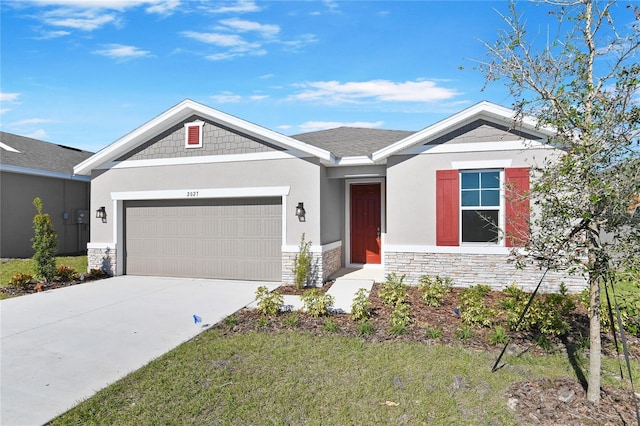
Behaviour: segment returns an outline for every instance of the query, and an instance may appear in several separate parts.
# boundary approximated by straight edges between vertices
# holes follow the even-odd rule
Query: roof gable
[[[330,152],[313,146],[257,125],[187,99],[139,127],[94,155],[82,163],[77,165],[74,169],[76,173],[85,175],[90,174],[92,170],[108,163],[127,156],[127,154],[142,145],[173,128],[177,124],[182,123],[194,115],[229,130],[243,135],[248,138],[262,141],[285,150],[292,150],[316,157],[323,161],[330,162],[334,161],[334,155]]]
[[[75,165],[89,158],[93,153],[74,148],[47,142],[6,132],[0,132],[0,166],[2,170],[26,173],[41,171],[56,174],[69,175],[73,174],[73,169]]]

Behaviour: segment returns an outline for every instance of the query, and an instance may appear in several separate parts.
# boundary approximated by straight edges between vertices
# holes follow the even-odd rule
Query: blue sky
[[[96,152],[186,98],[191,99],[268,128],[288,135],[341,126],[418,130],[484,99],[510,107],[511,101],[503,84],[497,82],[483,92],[484,76],[473,68],[475,59],[481,58],[485,50],[481,41],[494,42],[502,24],[498,11],[506,12],[507,2],[469,1],[304,1],[94,0],[1,0],[0,126],[1,130]],[[545,32],[544,12],[532,5],[525,6],[533,31]]]

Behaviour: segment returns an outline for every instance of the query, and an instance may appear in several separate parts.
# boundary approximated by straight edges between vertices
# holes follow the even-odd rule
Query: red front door
[[[381,242],[380,238],[381,224],[381,188],[380,183],[374,183],[372,184],[351,184],[350,195],[351,216],[350,223],[351,263],[381,263]]]

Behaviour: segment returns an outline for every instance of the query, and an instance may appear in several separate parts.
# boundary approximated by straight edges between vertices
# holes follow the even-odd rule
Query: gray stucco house
[[[385,273],[405,274],[411,284],[424,274],[449,276],[460,286],[484,283],[498,289],[515,282],[527,288],[534,286],[541,275],[537,269],[517,270],[505,261],[509,250],[527,238],[528,200],[517,197],[529,188],[529,168],[537,162],[560,153],[545,142],[548,136],[530,120],[515,121],[513,111],[488,102],[479,103],[418,132],[341,128],[289,137],[187,99],[128,134],[76,166],[75,174],[91,176],[91,212],[106,212],[92,216],[91,239],[88,247],[90,268],[105,267],[110,273],[292,282],[291,265],[303,233],[312,244],[318,284],[341,267],[383,268]],[[569,288],[583,287],[583,279],[557,273],[547,277],[548,290],[564,281]]]
[[[74,148],[0,131],[0,256],[6,258],[27,258],[32,256],[33,218],[36,212],[32,202],[35,197],[40,197],[44,206],[44,212],[50,215],[58,237],[58,254],[71,254],[84,253],[89,239],[89,222],[88,214],[90,195],[90,177],[73,175],[73,166],[89,158],[93,153]]]

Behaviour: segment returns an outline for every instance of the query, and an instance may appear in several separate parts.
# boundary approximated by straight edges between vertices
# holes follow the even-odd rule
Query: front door
[[[381,242],[380,238],[381,226],[381,183],[372,183],[370,184],[354,184],[350,185],[350,207],[351,205],[350,226],[351,263],[356,263],[363,264],[368,263],[381,264]]]

